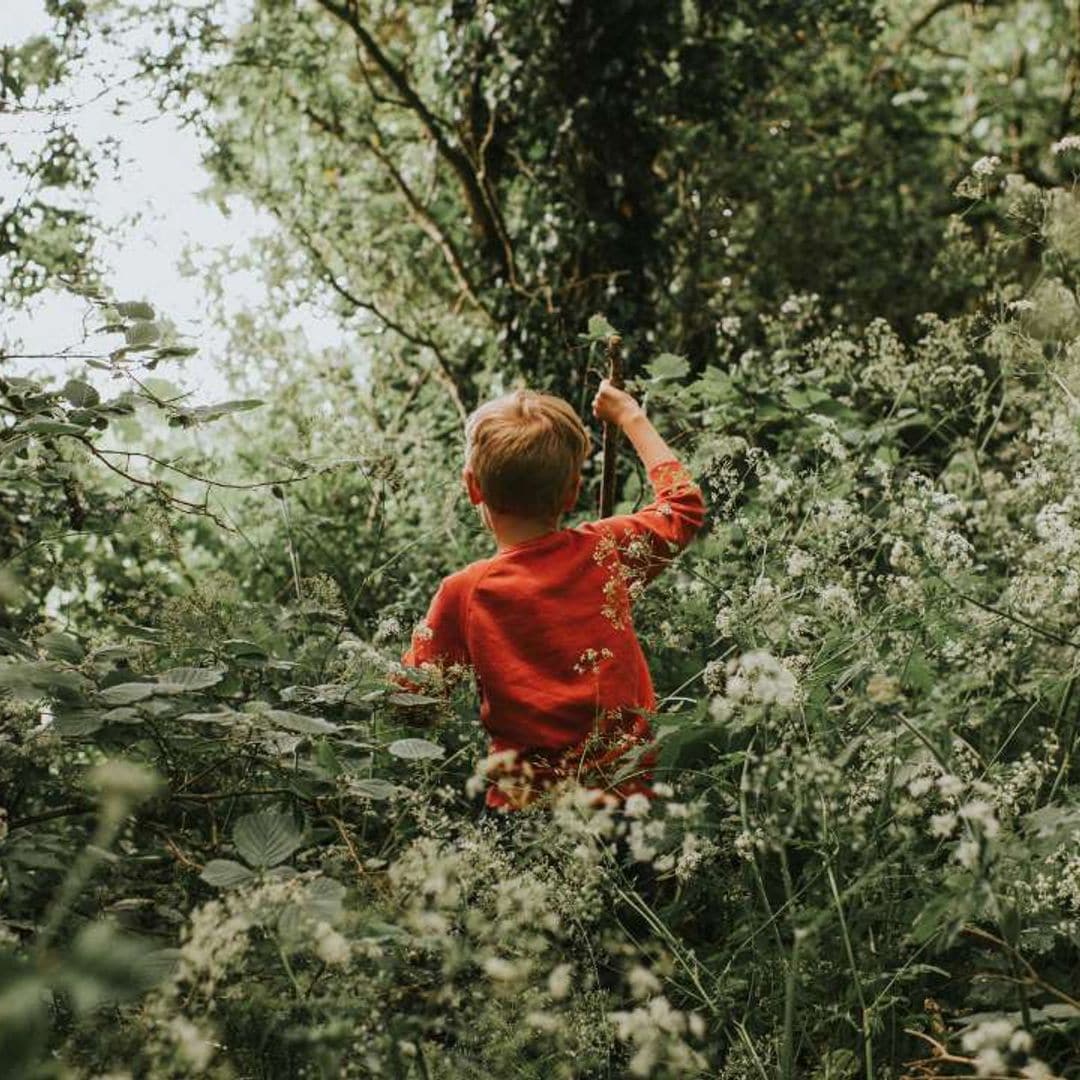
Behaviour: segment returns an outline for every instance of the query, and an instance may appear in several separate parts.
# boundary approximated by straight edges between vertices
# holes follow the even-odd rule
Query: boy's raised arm
[[[633,445],[647,472],[662,462],[676,460],[676,456],[649,420],[639,403],[629,394],[613,385],[609,379],[603,379],[593,403],[594,415],[603,422],[612,423],[619,427]]]
[[[703,524],[705,509],[700,489],[633,397],[604,379],[594,400],[593,411],[598,420],[617,424],[633,446],[647,472],[655,497],[653,502],[634,514],[611,517],[587,526],[588,530],[611,532],[632,561],[642,563],[646,578],[652,578],[662,571],[676,553],[687,545]],[[649,551],[644,559],[631,549],[634,537],[647,539]]]

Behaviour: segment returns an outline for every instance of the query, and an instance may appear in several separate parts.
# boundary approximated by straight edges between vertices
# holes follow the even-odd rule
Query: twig
[[[25,827],[47,821],[69,816],[75,816],[93,813],[95,808],[91,804],[85,803],[76,803],[60,807],[34,815],[29,815],[11,820],[8,825],[10,829]]]

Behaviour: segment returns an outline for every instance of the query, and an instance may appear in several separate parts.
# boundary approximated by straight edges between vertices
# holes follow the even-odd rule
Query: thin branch
[[[318,250],[314,240],[297,220],[288,223],[299,235],[303,246],[316,262],[325,282],[343,299],[357,309],[370,313],[387,328],[412,344],[431,351],[436,360],[437,376],[448,391],[463,423],[468,414],[463,401],[461,387],[452,365],[440,346],[432,339],[409,329],[389,316],[372,301],[361,299],[339,280]],[[284,221],[284,216],[275,210],[274,214]]]
[[[368,145],[372,153],[383,165],[404,198],[416,223],[440,250],[462,292],[467,296],[471,303],[490,317],[490,312],[479,298],[471,281],[463,260],[455,245],[432,214],[422,203],[392,160],[380,147],[375,137],[369,137]]]
[[[463,259],[449,236],[405,180],[404,176],[380,145],[381,133],[372,120],[376,135],[351,138],[338,118],[327,118],[306,104],[302,104],[294,95],[288,95],[305,116],[322,131],[336,138],[365,145],[384,167],[404,198],[414,220],[440,250],[460,289],[476,307],[490,317],[490,313],[478,297]]]
[[[995,607],[965,593],[958,589],[937,572],[931,569],[931,573],[950,591],[959,598],[987,612],[1024,627],[1039,636],[1060,645],[1080,650],[1080,642],[1076,642],[1028,621],[1014,614]]]
[[[77,440],[100,462],[108,469],[128,482],[138,486],[150,489],[183,512],[209,518],[225,531],[231,531],[230,527],[210,509],[205,499],[201,504],[180,498],[167,489],[161,481],[154,481],[139,477],[113,464],[86,436],[66,436]]]
[[[228,482],[190,472],[176,465],[148,453],[135,451],[110,449],[95,447],[98,453],[129,458],[134,457],[142,459],[172,471],[187,478],[210,486],[234,490],[248,490],[295,484],[304,481],[336,467],[332,465],[295,477],[245,483]]]
[[[95,807],[88,803],[74,803],[37,814],[14,819],[9,824],[10,829],[20,828],[64,817],[83,815],[95,812]]]
[[[499,244],[499,229],[494,219],[475,171],[467,155],[449,142],[442,124],[416,92],[401,69],[391,61],[370,32],[361,22],[353,5],[333,0],[316,0],[322,8],[349,27],[377,66],[394,87],[404,103],[419,119],[433,141],[440,156],[449,164],[461,183],[471,215],[493,248],[498,254],[501,272],[509,279],[510,270]]]

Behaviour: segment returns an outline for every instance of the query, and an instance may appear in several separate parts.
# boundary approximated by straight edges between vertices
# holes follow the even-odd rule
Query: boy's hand
[[[593,415],[600,421],[613,424],[621,428],[638,416],[643,414],[641,407],[631,395],[613,385],[609,379],[603,378],[593,402]]]

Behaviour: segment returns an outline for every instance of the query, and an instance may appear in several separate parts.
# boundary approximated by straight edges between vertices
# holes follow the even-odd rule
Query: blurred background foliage
[[[0,204],[0,296],[13,309],[58,286],[85,302],[89,343],[63,384],[0,367],[0,890],[0,1048],[17,1076],[641,1075],[814,1076],[1078,1075],[1077,643],[1080,208],[1080,3],[518,1],[397,4],[348,0],[51,3],[54,33],[2,51],[0,116],[34,110],[48,90],[47,135],[32,153],[0,148],[19,195]],[[599,310],[624,335],[637,391],[704,484],[713,517],[706,536],[644,602],[638,622],[662,696],[663,769],[688,817],[656,816],[660,887],[644,917],[620,868],[580,857],[581,821],[527,822],[505,850],[476,823],[466,784],[479,749],[471,697],[393,693],[386,678],[440,577],[486,551],[484,535],[458,492],[463,417],[481,399],[522,382],[558,391],[583,409],[598,376],[588,320]],[[194,408],[156,370],[198,350],[168,322],[168,296],[114,297],[98,253],[91,191],[117,147],[79,145],[62,103],[71,70],[103,39],[127,42],[144,94],[200,132],[215,200],[250,199],[280,226],[242,250],[188,254],[229,341],[223,356],[238,397]],[[341,325],[348,348],[318,351],[285,323],[298,308]],[[262,275],[264,299],[226,322],[226,270],[239,265]],[[642,477],[624,462],[625,503],[641,498]]]

